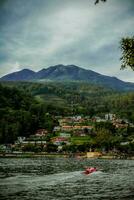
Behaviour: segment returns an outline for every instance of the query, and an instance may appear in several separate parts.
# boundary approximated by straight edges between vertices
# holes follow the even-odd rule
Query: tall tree
[[[123,69],[129,67],[133,70],[134,70],[134,36],[132,37],[130,37],[122,38],[120,44],[121,49],[122,53],[122,57],[120,58],[122,62],[121,69]]]

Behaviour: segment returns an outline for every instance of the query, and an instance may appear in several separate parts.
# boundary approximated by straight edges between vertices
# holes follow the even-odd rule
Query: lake
[[[92,159],[63,158],[45,157],[40,157],[38,158],[0,158],[0,199],[3,200],[69,200],[110,200],[115,199],[124,200],[134,200],[134,160],[114,160]],[[85,166],[95,166],[100,170],[90,175],[84,175],[82,172]]]

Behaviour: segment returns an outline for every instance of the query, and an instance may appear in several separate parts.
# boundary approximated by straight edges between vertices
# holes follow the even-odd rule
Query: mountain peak
[[[33,70],[26,68],[25,68],[20,71],[22,72],[34,72],[35,73]]]
[[[25,69],[27,68],[23,69],[19,71],[11,73],[2,77],[1,80],[4,81],[23,81],[30,80],[35,74],[35,72],[29,69]]]

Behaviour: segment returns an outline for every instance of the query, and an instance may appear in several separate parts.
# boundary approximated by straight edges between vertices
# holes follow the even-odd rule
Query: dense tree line
[[[47,128],[50,132],[57,123],[53,116],[49,114],[47,108],[44,104],[39,102],[29,93],[23,90],[18,90],[17,88],[13,87],[9,87],[0,85],[0,137],[0,143],[13,143],[19,135],[20,136],[24,136],[28,137],[30,135],[35,133],[37,129],[42,128]]]
[[[56,82],[34,83],[29,83],[22,82],[17,83],[17,87],[35,97],[36,101],[38,101],[37,107],[42,105],[46,111],[53,115],[76,115],[74,114],[81,115],[89,115],[91,118],[95,115],[104,116],[105,113],[113,113],[117,114],[117,116],[128,119],[129,121],[134,122],[134,92],[127,92],[115,91],[111,89],[87,83],[81,82]],[[14,83],[9,84],[13,87]],[[7,86],[10,85],[6,82]]]
[[[72,115],[79,114],[88,115],[91,117],[95,115],[99,115],[102,116],[106,113],[110,112],[114,113],[123,118],[127,118],[129,121],[134,122],[134,92],[127,92],[115,91],[112,89],[110,89],[103,87],[91,84],[82,82],[50,82],[46,83],[18,83],[18,87],[23,89],[24,91],[29,92],[39,100],[40,102],[45,103],[45,105],[51,114],[56,115]]]

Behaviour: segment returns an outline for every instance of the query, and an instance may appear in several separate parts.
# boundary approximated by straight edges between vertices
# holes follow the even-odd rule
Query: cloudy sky
[[[8,73],[20,70],[24,68],[28,68],[37,71],[43,68],[58,64],[66,64],[64,65],[72,64],[104,74],[117,77],[123,80],[134,82],[134,73],[131,69],[125,70],[120,70],[120,60],[121,54],[119,46],[119,42],[122,37],[130,36],[134,35],[134,0],[108,0],[107,3],[101,3],[94,6],[94,0],[0,0],[0,77]]]

